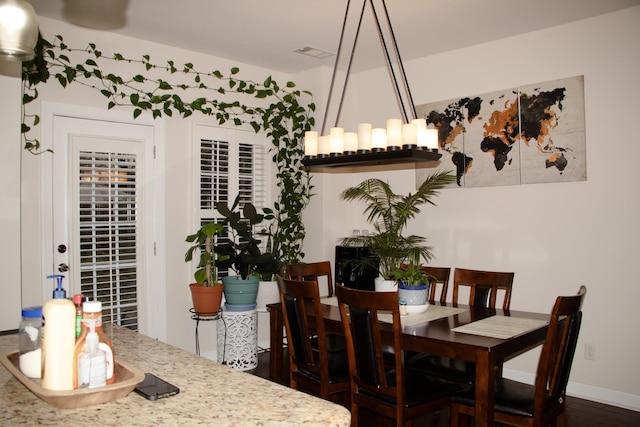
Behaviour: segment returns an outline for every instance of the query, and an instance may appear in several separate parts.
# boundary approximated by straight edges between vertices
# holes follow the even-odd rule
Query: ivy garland
[[[144,112],[151,112],[154,119],[164,116],[172,117],[175,112],[185,118],[197,112],[214,117],[220,125],[231,122],[236,126],[249,125],[255,132],[264,131],[271,141],[272,160],[276,165],[279,194],[272,208],[264,208],[266,219],[272,220],[271,227],[263,232],[269,236],[270,250],[283,266],[288,263],[299,262],[304,258],[302,243],[306,234],[301,215],[310,200],[312,187],[309,174],[301,164],[304,152],[301,142],[305,131],[310,130],[315,122],[311,113],[315,111],[315,104],[310,101],[304,106],[301,102],[302,97],[311,97],[311,92],[298,90],[293,82],[287,82],[284,88],[269,76],[261,83],[238,78],[239,69],[233,66],[227,76],[219,71],[204,72],[196,70],[191,62],[178,66],[170,59],[163,65],[154,64],[148,54],[139,59],[130,59],[118,53],[106,56],[91,43],[84,49],[71,48],[64,43],[62,36],[56,34],[53,44],[40,36],[36,48],[36,57],[22,66],[23,95],[23,117],[22,132],[26,150],[34,154],[41,154],[39,140],[28,138],[28,132],[39,123],[39,116],[26,114],[24,106],[38,98],[37,86],[47,82],[52,75],[64,89],[73,82],[99,91],[108,101],[107,109],[122,106],[133,108],[134,120]],[[268,107],[253,107],[236,100],[228,102],[202,97],[186,100],[178,93],[189,95],[195,93],[211,92],[223,97],[229,94],[259,99],[275,99]],[[126,77],[103,72],[98,64],[104,61],[124,62],[142,66],[144,72]],[[155,70],[177,77],[182,75],[191,79],[189,83],[173,83],[167,79],[146,78],[145,72],[155,74]],[[82,62],[74,63],[69,59],[78,55],[85,58]],[[206,84],[211,79],[215,84]]]

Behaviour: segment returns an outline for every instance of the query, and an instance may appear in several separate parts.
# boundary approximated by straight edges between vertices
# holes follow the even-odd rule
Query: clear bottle
[[[42,372],[42,355],[41,340],[42,318],[42,307],[31,307],[22,309],[22,319],[19,328],[19,368],[24,375],[30,378],[41,378]]]
[[[105,352],[107,369],[106,380],[107,385],[115,383],[115,372],[114,353],[112,343],[108,336],[104,332],[102,325],[102,305],[100,301],[85,301],[83,304],[83,314],[82,331],[76,342],[74,357],[76,368],[80,355],[84,349],[90,325],[95,325],[95,331],[99,340],[99,348]],[[74,377],[74,387],[78,388],[77,368]]]
[[[62,287],[62,280],[65,276],[57,275],[46,277],[57,279],[57,287],[53,292],[53,299],[46,301],[42,308],[43,319],[42,342],[42,387],[51,390],[73,390],[74,370],[75,366],[74,359],[75,331],[75,307],[72,301],[66,298],[66,292]]]
[[[106,374],[107,370],[106,359],[106,355],[105,351],[99,349],[99,339],[93,324],[89,324],[89,331],[86,335],[86,339],[84,349],[80,354],[78,360],[78,388],[92,388],[106,386]]]

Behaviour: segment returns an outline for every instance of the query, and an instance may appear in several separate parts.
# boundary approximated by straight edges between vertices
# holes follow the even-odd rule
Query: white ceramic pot
[[[260,281],[258,289],[256,304],[256,310],[266,310],[266,305],[280,302],[279,292],[278,287],[276,281]]]
[[[374,279],[375,291],[378,292],[397,292],[397,286],[396,281],[392,280],[386,280],[379,276]]]

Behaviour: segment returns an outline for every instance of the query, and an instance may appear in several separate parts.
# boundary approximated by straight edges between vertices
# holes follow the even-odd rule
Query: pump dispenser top
[[[57,286],[56,287],[53,291],[53,293],[52,297],[55,299],[66,298],[66,291],[62,286],[62,282],[65,276],[61,275],[50,275],[46,277],[56,279]]]

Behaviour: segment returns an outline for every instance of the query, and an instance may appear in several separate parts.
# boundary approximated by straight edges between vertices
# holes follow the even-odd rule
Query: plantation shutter
[[[102,152],[80,151],[75,157],[78,172],[76,186],[78,207],[77,228],[79,243],[78,260],[80,280],[80,289],[83,295],[92,300],[99,300],[102,304],[103,322],[110,322],[138,331],[139,323],[138,303],[140,298],[137,285],[139,278],[138,255],[138,238],[137,228],[140,196],[138,189],[140,176],[136,154],[123,152]]]
[[[209,126],[198,125],[195,132],[199,149],[199,211],[198,220],[200,225],[213,221],[221,222],[222,218],[215,209],[216,203],[221,202],[227,203],[230,207],[239,193],[241,206],[249,201],[259,210],[268,206],[270,185],[268,151],[265,145],[264,135],[246,131]],[[220,243],[225,238],[219,238]],[[223,277],[226,272],[220,272]]]

